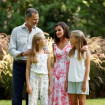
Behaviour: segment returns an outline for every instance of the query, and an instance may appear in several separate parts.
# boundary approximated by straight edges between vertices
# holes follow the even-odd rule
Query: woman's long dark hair
[[[70,38],[70,34],[69,27],[63,22],[59,22],[55,25],[55,29],[57,26],[61,26],[64,31],[64,38],[70,39],[68,38]],[[55,43],[58,43],[60,41],[59,37],[58,39],[55,31],[54,35],[54,39]]]

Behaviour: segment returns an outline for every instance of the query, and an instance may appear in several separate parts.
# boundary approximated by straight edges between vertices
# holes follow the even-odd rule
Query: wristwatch
[[[21,56],[23,56],[23,53],[25,52],[21,52]]]

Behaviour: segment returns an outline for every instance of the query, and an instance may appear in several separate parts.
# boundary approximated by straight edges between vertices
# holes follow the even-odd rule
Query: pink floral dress
[[[61,50],[58,48],[56,44],[54,44],[54,53],[56,60],[56,64],[55,62],[54,67],[52,73],[52,83],[53,91],[51,95],[49,97],[49,105],[71,105],[71,102],[68,96],[67,92],[65,92],[65,87],[64,89],[65,83],[67,72],[67,70],[69,66],[69,60],[68,55],[71,48],[70,42],[68,42],[68,44]]]

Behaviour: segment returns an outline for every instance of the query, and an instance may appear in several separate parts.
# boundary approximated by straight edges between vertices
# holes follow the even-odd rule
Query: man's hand
[[[30,54],[31,52],[30,48],[29,50],[28,50],[22,54],[24,55],[22,56],[26,56]]]
[[[43,49],[45,54],[50,54],[49,50],[47,48],[45,49],[46,48]]]

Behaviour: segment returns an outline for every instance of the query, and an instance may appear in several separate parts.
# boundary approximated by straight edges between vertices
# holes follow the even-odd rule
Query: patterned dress
[[[53,91],[51,95],[49,97],[49,105],[71,105],[70,99],[69,98],[67,92],[65,92],[65,87],[64,89],[65,83],[67,72],[67,70],[69,66],[69,61],[68,54],[71,48],[70,42],[68,42],[68,44],[61,50],[58,48],[56,44],[54,44],[54,53],[56,60],[56,64],[55,62],[54,67],[52,73],[52,83]]]

